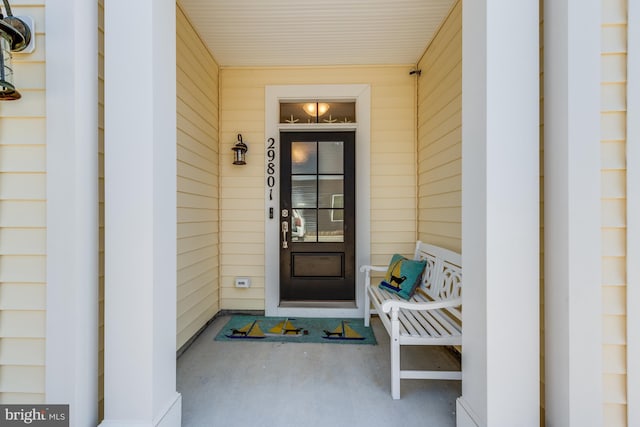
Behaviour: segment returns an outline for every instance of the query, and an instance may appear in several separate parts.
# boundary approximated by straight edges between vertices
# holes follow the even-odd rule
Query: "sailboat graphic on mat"
[[[264,333],[259,326],[257,320],[254,321],[246,325],[239,329],[232,329],[230,334],[225,334],[226,338],[239,339],[262,339],[266,337]]]
[[[288,336],[295,337],[304,335],[308,335],[308,331],[301,328],[296,328],[288,317],[286,319],[280,322],[270,329],[266,335],[269,336]]]
[[[325,339],[340,340],[364,340],[365,338],[359,334],[349,326],[346,321],[341,321],[340,325],[332,331],[324,330],[325,336],[321,337]]]

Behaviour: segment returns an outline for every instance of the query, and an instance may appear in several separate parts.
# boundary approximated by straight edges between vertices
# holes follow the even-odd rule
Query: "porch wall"
[[[602,0],[602,48],[601,123],[602,243],[602,273],[603,371],[604,425],[610,427],[629,426],[627,418],[627,296],[626,258],[627,230],[626,207],[627,203],[626,172],[626,148],[627,57],[627,14],[628,0],[612,1]]]
[[[416,237],[416,129],[415,78],[409,75],[412,65],[393,66],[270,68],[221,68],[220,123],[220,240],[221,263],[220,284],[221,309],[248,309],[263,310],[265,305],[264,203],[265,85],[337,84],[371,84],[371,262],[385,265],[395,251],[411,255]],[[249,147],[246,166],[233,166],[231,148],[240,132]],[[237,275],[251,277],[251,289],[234,289],[234,279]]]
[[[219,311],[219,237],[218,228],[219,206],[218,123],[219,99],[218,82],[218,65],[198,36],[179,6],[177,12],[177,185],[178,192],[177,197],[177,252],[177,348],[179,348]]]
[[[418,80],[418,230],[418,239],[460,252],[462,247],[462,214],[461,210],[462,186],[462,132],[462,5],[458,0],[418,64],[418,68],[423,71]]]
[[[0,102],[0,404],[19,403],[43,403],[45,398],[46,242],[46,162],[45,71],[45,10],[43,1],[15,0],[11,2],[14,15],[27,15],[34,18],[36,29],[36,50],[30,54],[14,54],[15,83],[22,95],[20,101]]]

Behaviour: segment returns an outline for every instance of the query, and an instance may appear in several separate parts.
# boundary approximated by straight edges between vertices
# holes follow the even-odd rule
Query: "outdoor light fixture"
[[[29,44],[31,40],[31,30],[26,22],[19,18],[13,16],[11,10],[8,0],[3,0],[6,17],[2,14],[2,10],[0,8],[0,100],[16,100],[21,98],[20,94],[15,88],[13,78],[12,57],[11,52],[19,52],[24,50]]]
[[[247,145],[243,142],[241,134],[237,134],[237,143],[231,148],[234,152],[234,158],[233,165],[245,165],[246,163],[245,158],[245,154],[248,150]]]
[[[319,103],[306,103],[303,105],[303,109],[310,117],[322,116],[328,111],[330,107],[328,103],[321,102]]]

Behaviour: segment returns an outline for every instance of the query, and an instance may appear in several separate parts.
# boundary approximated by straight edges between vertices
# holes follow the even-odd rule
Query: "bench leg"
[[[370,303],[371,305],[369,294],[368,286],[365,287],[364,298],[364,326],[369,328],[370,324],[371,310]]]
[[[371,308],[370,305],[371,304],[369,292],[369,288],[371,283],[370,272],[368,269],[365,276],[364,297],[364,323],[365,327],[369,327],[370,325]]]
[[[392,333],[390,338],[390,351],[391,373],[391,393],[394,400],[400,399],[400,354],[399,329],[398,312],[392,313],[391,329]]]

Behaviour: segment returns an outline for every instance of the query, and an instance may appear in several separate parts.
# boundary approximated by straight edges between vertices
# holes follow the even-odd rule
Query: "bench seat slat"
[[[430,323],[436,327],[442,335],[457,335],[461,333],[460,326],[444,314],[439,310],[432,310],[428,312],[421,311],[417,313],[422,316],[426,322]]]
[[[405,325],[408,331],[407,335],[417,337],[424,336],[428,334],[424,327],[417,321],[413,315],[413,313],[401,310],[399,312],[399,318],[401,325]],[[400,333],[404,336],[405,334]]]
[[[418,331],[426,328],[430,331],[427,335],[431,337],[441,335],[446,336],[460,334],[460,330],[459,326],[442,313],[440,310],[418,311],[405,310],[401,309],[399,313],[403,313],[402,318],[401,327],[404,326],[408,334],[413,335],[425,335],[416,331]],[[393,293],[373,286],[370,290],[373,296],[380,304],[384,301],[389,299],[403,301],[405,301]],[[415,297],[410,301],[423,303],[430,301],[423,297]],[[412,325],[415,329],[411,328],[404,323],[408,323]]]
[[[432,312],[426,313],[433,321],[438,323],[446,332],[443,334],[450,335],[457,335],[461,334],[461,330],[460,326],[451,319],[445,315],[442,311],[434,310]]]
[[[444,318],[438,314],[440,313],[433,313],[435,310],[429,312],[417,311],[405,311],[401,310],[398,316],[402,318],[401,322],[406,321],[410,322],[416,330],[420,331],[417,335],[411,334],[413,336],[419,336],[429,338],[437,338],[461,335],[460,330],[456,327],[455,323],[444,323],[440,320]]]
[[[415,328],[408,320],[406,314],[400,311],[399,315],[399,319],[401,327],[400,334],[402,336],[420,336],[420,333]]]
[[[426,321],[427,320],[425,316],[426,313],[418,311],[409,311],[411,319],[410,321],[414,322],[416,324],[420,325],[420,328],[423,332],[419,335],[423,337],[434,338],[438,338],[443,336],[443,333],[435,327],[432,322]]]
[[[431,338],[440,336],[461,335],[461,330],[459,325],[445,315],[439,310],[417,311],[400,309],[399,313],[400,323],[401,335],[419,336],[423,336]],[[373,300],[379,305],[384,301],[390,299],[404,301],[396,295],[385,290],[373,286],[370,291]],[[416,298],[417,302],[430,302],[424,298]]]
[[[437,330],[437,336],[446,336],[450,335],[446,329],[437,320],[434,316],[433,310],[430,312],[418,312],[424,322],[430,325]]]

